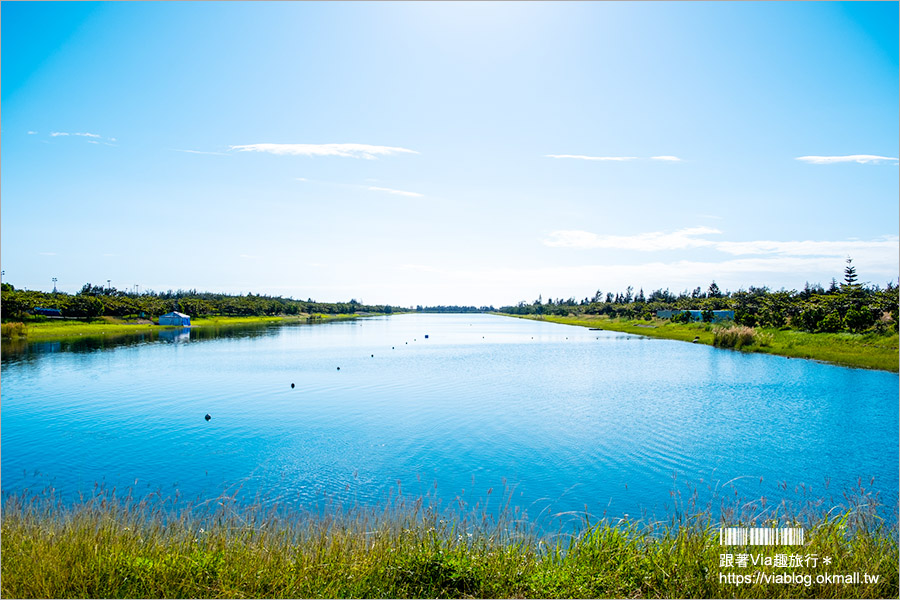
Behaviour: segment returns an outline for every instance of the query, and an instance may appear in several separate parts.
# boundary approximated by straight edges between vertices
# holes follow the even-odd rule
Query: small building
[[[34,307],[32,313],[38,315],[53,317],[60,317],[63,315],[59,309],[50,308]]]
[[[682,313],[690,313],[692,321],[702,321],[702,315],[703,311],[699,310],[657,310],[656,317],[664,319],[670,319],[675,315]],[[734,310],[713,310],[713,322],[717,322],[730,320],[734,320]]]
[[[158,325],[177,326],[190,326],[190,316],[176,311],[173,311],[160,316],[158,320]]]

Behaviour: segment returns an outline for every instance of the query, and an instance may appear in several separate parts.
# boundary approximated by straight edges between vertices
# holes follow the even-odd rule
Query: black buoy
[[[372,355],[370,356],[374,358],[374,354],[370,354]]]
[[[393,347],[392,345],[392,350],[395,349],[394,345]]]
[[[211,416],[208,414],[205,415],[205,420],[208,421],[212,420],[211,419]]]
[[[337,367],[338,372],[340,369],[340,367]]]
[[[427,333],[424,337],[425,339],[429,339],[429,335]]]
[[[293,383],[291,383],[291,388],[293,389],[295,388],[295,384]]]

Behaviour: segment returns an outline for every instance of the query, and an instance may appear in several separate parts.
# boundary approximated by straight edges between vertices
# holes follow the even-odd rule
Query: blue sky
[[[713,279],[725,290],[758,285],[792,289],[840,277],[849,254],[862,280],[881,285],[898,279],[898,132],[898,3],[215,3],[2,3],[2,9],[2,197],[0,217],[4,281],[31,289],[76,291],[87,282],[160,290],[179,288],[399,304],[509,304],[538,297],[583,297],[606,291],[706,288]]]

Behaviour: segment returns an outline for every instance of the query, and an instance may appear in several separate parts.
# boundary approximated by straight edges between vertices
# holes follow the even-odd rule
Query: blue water
[[[838,367],[810,361],[740,353],[699,345],[488,315],[413,315],[311,325],[248,328],[217,334],[192,329],[118,343],[105,342],[45,343],[4,351],[2,369],[2,489],[6,493],[51,486],[65,497],[90,491],[95,484],[204,499],[230,493],[301,508],[324,497],[346,505],[378,505],[397,492],[471,506],[504,497],[535,519],[588,511],[593,516],[664,515],[674,507],[673,494],[775,501],[820,499],[828,506],[844,502],[843,494],[861,485],[894,509],[898,493],[898,375]]]

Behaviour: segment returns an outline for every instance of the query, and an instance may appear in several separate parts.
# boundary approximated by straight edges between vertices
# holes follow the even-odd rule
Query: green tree
[[[849,256],[846,261],[846,266],[844,270],[844,283],[846,287],[852,287],[856,286],[857,279],[856,268],[852,264],[852,260]]]

